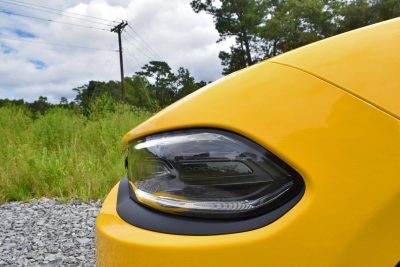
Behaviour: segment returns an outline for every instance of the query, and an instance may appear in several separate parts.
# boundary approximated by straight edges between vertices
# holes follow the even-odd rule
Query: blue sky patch
[[[16,28],[17,29],[12,29],[11,31],[16,35],[19,37],[24,38],[36,38],[36,36],[34,34],[24,30]]]
[[[0,51],[4,54],[8,54],[14,51],[16,50],[11,47],[3,43],[0,43]]]
[[[29,64],[30,63],[34,65],[36,69],[41,70],[45,69],[47,67],[46,63],[40,60],[29,60]]]

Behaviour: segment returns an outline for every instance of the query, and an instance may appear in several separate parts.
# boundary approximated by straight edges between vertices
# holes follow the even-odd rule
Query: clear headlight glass
[[[295,171],[267,150],[252,141],[234,133],[211,129],[190,129],[156,134],[138,139],[130,144],[128,155],[128,176],[133,185],[135,196],[137,201],[149,207],[165,212],[188,216],[208,218],[233,218],[253,216],[273,210],[289,200],[301,190],[301,179]]]

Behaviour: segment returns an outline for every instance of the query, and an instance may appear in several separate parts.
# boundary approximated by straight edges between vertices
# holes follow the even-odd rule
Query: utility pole
[[[121,34],[123,29],[128,25],[128,22],[126,21],[122,21],[122,22],[111,29],[111,32],[115,32],[118,34],[119,50],[120,65],[121,83],[121,91],[122,101],[124,105],[126,102],[126,95],[124,79],[123,57],[122,50]]]

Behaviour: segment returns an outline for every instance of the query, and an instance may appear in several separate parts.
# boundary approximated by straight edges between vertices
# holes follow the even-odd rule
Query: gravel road
[[[44,198],[26,203],[22,202],[10,202],[0,206],[0,266],[95,266],[95,254],[94,250],[95,234],[94,230],[96,217],[101,205],[101,202],[88,202],[72,201],[67,203],[63,203],[53,200]]]

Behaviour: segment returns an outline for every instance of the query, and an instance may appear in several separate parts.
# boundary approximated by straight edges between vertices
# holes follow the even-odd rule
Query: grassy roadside
[[[121,178],[125,171],[124,162],[125,148],[121,142],[122,135],[151,115],[141,109],[123,108],[117,105],[111,109],[107,108],[94,109],[88,118],[76,111],[60,108],[52,109],[44,115],[34,120],[31,113],[25,109],[11,106],[0,108],[0,203],[12,200],[26,200],[43,196],[63,198],[96,199],[104,197],[115,183]]]

